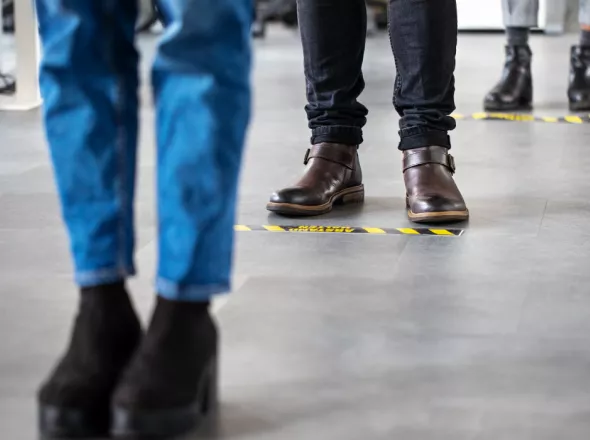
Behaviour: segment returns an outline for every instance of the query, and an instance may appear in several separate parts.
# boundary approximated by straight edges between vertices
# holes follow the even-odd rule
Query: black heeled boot
[[[121,374],[139,344],[141,333],[140,324],[123,283],[82,289],[79,310],[74,325],[68,350],[46,382],[42,386],[38,394],[39,408],[39,429],[43,438],[93,438],[108,435],[110,428],[110,406],[112,395]]]
[[[158,297],[150,326],[141,346],[122,379],[113,399],[113,421],[112,434],[118,438],[168,438],[178,436],[193,430],[203,421],[204,417],[215,409],[217,398],[217,350],[218,338],[216,326],[208,310],[209,303],[198,303],[171,301]]]
[[[506,59],[505,64],[500,82],[486,95],[484,102],[484,107],[486,111],[493,111],[497,112],[510,111],[527,111],[532,109],[533,95],[533,85],[531,67],[532,53],[529,46],[506,46]]]
[[[585,111],[590,111],[590,47],[580,46],[573,46],[571,49],[571,58],[569,82],[568,94],[570,110],[574,112]]]

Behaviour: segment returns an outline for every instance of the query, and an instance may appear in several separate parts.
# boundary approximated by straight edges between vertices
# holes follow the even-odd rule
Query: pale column
[[[15,35],[16,69],[15,73],[17,90],[15,94],[11,96],[0,96],[0,109],[5,110],[29,110],[41,105],[41,101],[38,78],[38,74],[40,55],[40,48],[38,34],[37,23],[33,3],[31,0],[15,0]]]

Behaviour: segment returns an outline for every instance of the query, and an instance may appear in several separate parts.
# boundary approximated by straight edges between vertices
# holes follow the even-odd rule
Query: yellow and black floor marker
[[[413,235],[434,236],[457,237],[462,236],[464,229],[448,229],[426,228],[387,228],[365,227],[335,226],[313,225],[294,225],[290,226],[280,225],[262,225],[258,226],[246,225],[235,225],[234,230],[240,232],[247,232],[254,231],[288,233],[318,233],[341,234],[361,234],[384,235]]]
[[[458,113],[452,114],[452,117],[457,120],[472,120],[495,121],[522,122],[562,123],[563,124],[590,124],[590,115],[571,115],[559,117],[549,116],[537,116],[529,114],[511,113],[497,113],[491,112],[487,113],[481,112],[483,113],[463,114]]]

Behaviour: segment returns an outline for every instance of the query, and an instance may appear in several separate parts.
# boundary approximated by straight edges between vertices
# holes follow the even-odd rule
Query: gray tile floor
[[[590,125],[461,121],[453,138],[459,181],[473,214],[465,235],[459,238],[350,235],[304,235],[239,232],[234,295],[218,304],[218,315],[224,331],[222,383],[223,405],[219,424],[199,438],[275,440],[323,439],[352,440],[579,440],[590,435],[590,177]],[[70,266],[38,113],[0,113],[0,421],[3,439],[22,440],[35,439],[34,390],[63,347],[76,298],[70,279]],[[302,108],[304,104],[301,54],[296,35],[274,28],[268,40],[257,43],[256,110],[242,182],[239,221],[247,225],[286,222],[267,214],[263,208],[271,190],[291,182],[299,174],[308,136]],[[364,102],[372,109],[362,153],[368,196],[365,206],[342,210],[304,223],[407,228],[397,141],[397,118],[390,105],[394,69],[385,35],[368,41]],[[460,113],[479,112],[483,94],[497,78],[502,58],[501,35],[460,35],[456,94]],[[150,308],[154,245],[152,111],[146,103],[142,118],[144,122],[138,204],[138,262],[142,275],[131,283],[144,317]],[[534,37],[537,114],[562,115],[566,113],[567,52],[574,37]],[[153,43],[147,38],[142,43],[149,59]]]

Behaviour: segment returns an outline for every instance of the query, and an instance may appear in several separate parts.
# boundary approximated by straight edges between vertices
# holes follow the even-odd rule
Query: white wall
[[[457,0],[459,19],[459,30],[498,30],[503,29],[502,9],[501,0]],[[547,14],[546,11],[547,0],[541,0],[541,4],[539,16],[539,25],[542,29],[545,27]],[[554,2],[560,0],[549,0]]]

